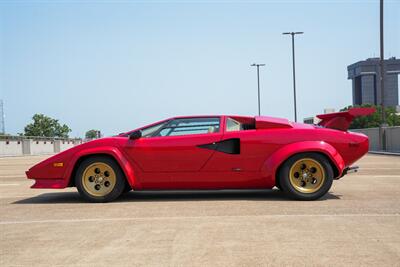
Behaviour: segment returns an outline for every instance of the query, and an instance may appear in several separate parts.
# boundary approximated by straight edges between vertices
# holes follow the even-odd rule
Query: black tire
[[[275,187],[277,187],[281,192],[282,190],[282,188],[280,184],[280,180],[279,177],[278,177],[275,182]]]
[[[111,158],[104,156],[92,156],[94,157],[87,158],[82,161],[78,167],[75,177],[75,184],[81,196],[86,200],[90,202],[96,202],[100,203],[105,202],[109,202],[114,200],[120,196],[124,190],[126,181],[125,176],[119,165]],[[88,171],[91,166],[97,166],[94,164],[102,164],[111,168],[115,175],[115,178],[112,183],[113,188],[107,188],[108,192],[103,195],[93,195],[89,190],[85,189],[85,183],[88,184],[88,181],[85,182],[84,173]],[[97,184],[97,181],[93,182]]]
[[[125,180],[125,186],[122,194],[125,194],[130,192],[131,190],[132,192],[132,188],[126,179]]]
[[[283,165],[280,170],[279,177],[279,184],[282,189],[288,197],[298,200],[315,200],[320,198],[326,194],[331,187],[333,182],[334,174],[332,167],[328,159],[324,156],[320,154],[316,153],[300,153],[302,154],[297,154],[289,158]],[[318,162],[322,168],[319,172],[324,173],[324,179],[321,179],[320,183],[319,188],[315,188],[316,191],[306,192],[300,192],[301,188],[297,189],[295,184],[291,182],[290,175],[291,168],[296,164],[302,160],[312,160],[309,162]],[[312,186],[309,182],[304,182],[304,188],[306,189],[309,183]],[[306,174],[306,179],[312,179]],[[301,174],[300,178],[301,180],[303,176]]]

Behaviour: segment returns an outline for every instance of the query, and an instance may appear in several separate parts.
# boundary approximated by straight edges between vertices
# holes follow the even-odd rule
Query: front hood
[[[104,145],[105,144],[110,145],[110,143],[113,143],[113,137],[103,138],[90,141],[73,147],[63,151],[48,158],[38,163],[30,168],[26,173],[28,178],[59,178],[63,177],[63,175],[75,153],[88,148],[92,148]]]

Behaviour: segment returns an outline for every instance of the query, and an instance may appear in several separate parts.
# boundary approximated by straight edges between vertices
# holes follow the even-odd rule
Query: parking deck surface
[[[341,265],[400,266],[400,156],[368,155],[358,162],[360,171],[335,182],[329,193],[321,200],[309,202],[293,201],[286,199],[279,190],[188,192],[130,192],[114,203],[92,204],[83,202],[74,188],[62,190],[41,190],[28,188],[33,182],[25,178],[24,172],[28,167],[45,158],[41,156],[0,158],[0,266],[42,265],[51,266],[57,265],[124,266],[234,266],[299,265],[336,266]]]

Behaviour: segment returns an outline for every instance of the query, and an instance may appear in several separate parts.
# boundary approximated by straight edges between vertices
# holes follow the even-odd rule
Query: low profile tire
[[[275,187],[278,188],[281,192],[282,190],[282,188],[280,184],[280,179],[278,179],[280,178],[276,179]]]
[[[130,193],[128,192],[132,191],[132,187],[130,185],[126,180],[125,178],[125,185],[124,189],[122,193],[123,194]]]
[[[332,185],[334,175],[332,167],[327,159],[322,155],[315,153],[303,153],[292,156],[284,163],[280,171],[279,178],[279,184],[282,189],[290,198],[298,200],[314,200],[323,196],[328,192]]]
[[[77,170],[75,178],[75,184],[81,196],[86,200],[92,202],[109,202],[114,200],[120,196],[124,190],[125,186],[125,177],[120,167],[113,159],[102,156],[93,156],[82,161]]]

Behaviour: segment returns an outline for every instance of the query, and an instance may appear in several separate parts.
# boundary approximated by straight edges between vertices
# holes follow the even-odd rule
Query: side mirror
[[[140,130],[136,131],[135,131],[129,134],[129,139],[132,140],[138,139],[142,137],[142,134]]]

